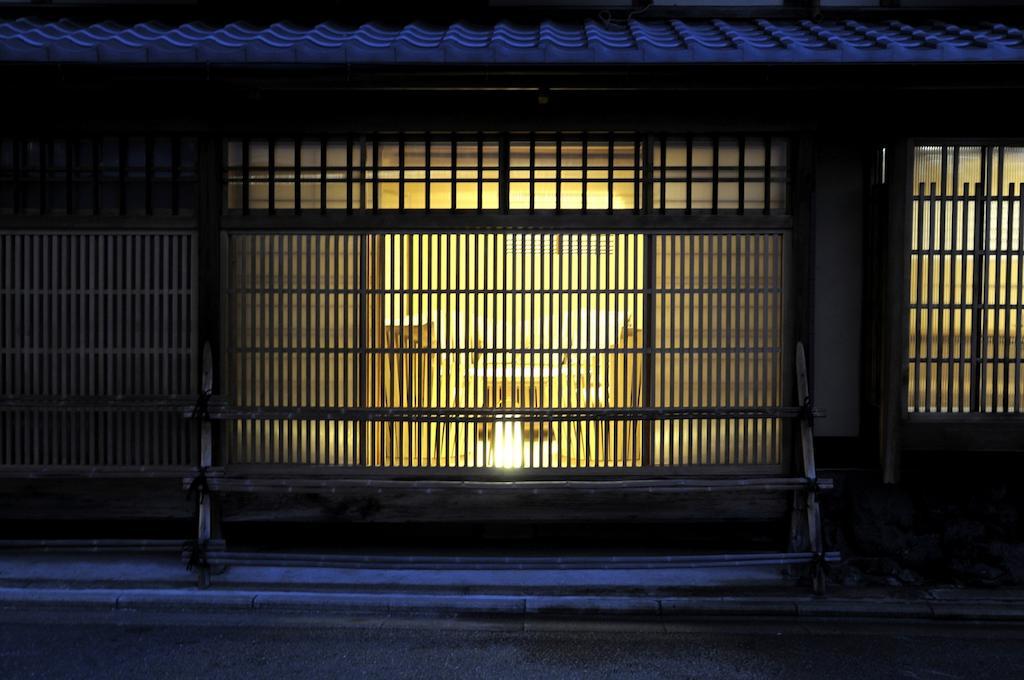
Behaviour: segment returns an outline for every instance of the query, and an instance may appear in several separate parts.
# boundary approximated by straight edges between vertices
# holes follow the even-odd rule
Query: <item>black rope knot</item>
[[[186,542],[183,549],[188,558],[186,568],[190,572],[197,568],[205,571],[209,566],[207,558],[207,540],[192,539]],[[200,467],[197,474],[191,481],[188,488],[186,498],[191,499],[195,496],[195,516],[198,521],[203,503],[210,491],[205,467]]]
[[[824,551],[814,553],[811,559],[811,566],[815,573],[820,573],[827,576],[831,570],[830,564],[827,559]]]
[[[212,397],[212,390],[203,390],[200,394],[193,408],[191,418],[206,421],[210,419],[209,410],[209,404]]]
[[[812,423],[814,418],[813,407],[811,401],[810,394],[804,398],[804,399],[799,408],[799,412],[798,416],[803,422]]]
[[[201,504],[204,499],[209,493],[210,490],[205,467],[200,467],[197,475],[192,480],[189,485],[186,498],[188,500],[192,499],[194,492],[196,495],[197,504]]]

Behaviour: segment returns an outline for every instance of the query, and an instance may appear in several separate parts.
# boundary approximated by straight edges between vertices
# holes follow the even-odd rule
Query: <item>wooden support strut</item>
[[[817,499],[818,487],[814,453],[812,413],[805,352],[803,342],[797,342],[796,349],[797,397],[804,413],[799,422],[801,452],[802,456],[802,472],[808,483],[804,489],[795,492],[795,496],[803,496],[803,510],[805,514],[807,535],[806,543],[815,557],[811,567],[811,577],[814,593],[821,595],[825,592],[824,554],[820,510]]]
[[[213,442],[212,423],[207,412],[207,403],[213,391],[213,374],[212,351],[210,346],[207,342],[203,347],[202,358],[201,393],[192,416],[200,421],[200,445],[198,473],[190,485],[189,492],[196,494],[196,523],[197,531],[195,545],[190,549],[189,566],[197,571],[197,585],[202,589],[210,586],[210,571],[206,556],[212,533],[212,499],[206,481],[206,473],[213,464]]]

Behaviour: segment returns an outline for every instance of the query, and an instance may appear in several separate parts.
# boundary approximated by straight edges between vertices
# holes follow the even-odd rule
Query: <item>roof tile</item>
[[[285,22],[260,27],[239,21],[218,27],[196,22],[170,26],[151,21],[128,26],[109,21],[85,25],[65,19],[56,22],[22,18],[0,22],[0,61],[15,62],[190,63],[491,63],[759,63],[1024,61],[1024,35],[1021,28],[993,22],[967,26],[935,21],[775,20],[632,20],[622,23],[592,21],[570,24],[546,21],[528,27],[502,21],[492,26],[474,26],[462,22],[443,27],[417,23],[397,27],[370,22],[352,29],[329,21],[308,28]]]

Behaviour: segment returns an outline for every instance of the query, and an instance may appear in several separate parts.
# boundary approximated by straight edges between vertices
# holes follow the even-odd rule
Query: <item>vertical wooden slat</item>
[[[770,326],[773,288],[770,256],[772,236],[759,234],[757,251],[758,255],[757,277],[758,281],[757,321],[758,327],[758,405],[767,406],[772,403],[772,395],[769,377],[775,365],[772,330]],[[759,421],[758,440],[759,462],[767,462],[771,461],[770,436],[771,419],[762,417]],[[777,331],[775,337],[782,339],[781,332]]]
[[[1011,411],[1011,394],[1015,390],[1011,380],[1012,344],[1016,338],[1013,326],[1012,288],[1013,266],[1012,250],[1013,246],[1013,216],[1015,184],[1009,183],[1007,194],[1001,202],[1007,213],[1005,239],[1002,230],[1004,208],[1000,208],[1000,236],[999,247],[1001,260],[1006,257],[1004,277],[997,277],[997,283],[1000,287],[1003,299],[1000,309],[1003,322],[1001,331],[1003,343],[1001,359],[1002,367],[1002,401],[1001,410],[1005,413]],[[1003,172],[1001,167],[1000,193],[1002,196]]]
[[[992,314],[992,349],[990,362],[991,370],[991,397],[988,406],[988,411],[999,411],[999,397],[1003,387],[1000,380],[999,367],[1000,360],[999,345],[1001,331],[1000,317],[1003,310],[1003,303],[1001,299],[1007,288],[1002,283],[1002,245],[1003,217],[1002,213],[1003,201],[1003,147],[995,147],[992,151],[996,158],[994,171],[995,189],[990,200],[986,201],[987,214],[986,219],[987,229],[991,230],[994,226],[995,233],[994,240],[991,233],[987,234],[985,247],[990,253],[989,260],[992,264],[991,268],[994,272],[994,291],[989,285],[988,276],[985,282],[986,296],[992,298],[986,300],[986,317],[990,309]],[[988,347],[988,336],[981,340]],[[992,211],[995,208],[994,225]]]
[[[947,230],[948,234],[948,248],[950,252],[949,277],[949,289],[940,284],[945,300],[943,315],[948,308],[949,315],[947,332],[945,376],[947,381],[944,408],[950,411],[955,410],[955,399],[959,392],[955,348],[955,337],[963,333],[962,325],[958,333],[953,331],[956,327],[957,307],[963,305],[963,280],[957,280],[957,259],[965,257],[963,245],[958,243],[959,225],[959,177],[960,173],[959,160],[960,146],[954,146],[949,151],[952,160],[951,167],[947,171],[950,175],[949,217]],[[943,189],[946,190],[946,172],[943,172]],[[945,209],[943,215],[944,219],[946,215]]]
[[[1016,210],[1016,218],[1013,222],[1015,229],[1015,237],[1017,241],[1016,260],[1017,283],[1016,294],[1016,315],[1015,387],[1015,399],[1014,412],[1018,414],[1024,412],[1024,182],[1018,185],[1019,194],[1013,202]]]

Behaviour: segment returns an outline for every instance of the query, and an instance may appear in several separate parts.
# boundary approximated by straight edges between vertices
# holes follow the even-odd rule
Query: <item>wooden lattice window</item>
[[[790,183],[787,139],[768,136],[685,136],[649,135],[627,132],[601,133],[530,133],[526,134],[464,133],[377,134],[344,136],[230,139],[225,143],[226,210],[229,214],[375,211],[502,212],[632,212],[738,214],[787,214]]]
[[[497,140],[479,135],[404,135],[400,136],[350,136],[344,137],[229,140],[226,147],[227,212],[312,212],[374,210],[482,211],[499,209],[499,146]]]
[[[510,143],[508,200],[510,210],[572,210],[611,211],[640,209],[643,204],[643,143],[640,137],[594,135],[583,138],[539,136],[515,140]]]
[[[909,263],[908,411],[912,413],[1020,413],[1024,408],[1024,274],[1024,185],[1024,147],[949,144],[916,147],[914,152],[913,201]]]
[[[782,214],[788,211],[789,174],[788,144],[785,139],[755,136],[735,137],[701,136],[678,137],[661,135],[652,147],[654,189],[652,199],[654,209],[663,212],[674,211],[737,214],[749,213]]]
[[[782,461],[780,420],[756,410],[782,406],[784,234],[777,232],[693,234],[546,232],[429,233],[237,233],[229,236],[226,353],[228,393],[235,406],[251,409],[252,416],[233,425],[227,440],[231,463],[293,463],[383,467],[497,467],[570,468],[707,465],[779,465]],[[692,420],[676,415],[688,409],[717,410],[721,414]]]
[[[37,137],[0,139],[0,214],[29,215],[146,215],[189,216],[194,213],[196,201],[197,148],[195,138],[170,136],[92,136],[88,137]]]
[[[189,232],[49,232],[39,231],[0,232],[0,465],[145,466],[181,466],[194,464],[196,439],[194,422],[183,418],[182,405],[195,401],[198,373],[196,299],[195,237]]]

